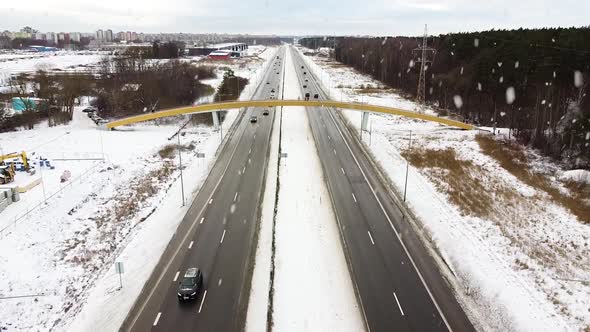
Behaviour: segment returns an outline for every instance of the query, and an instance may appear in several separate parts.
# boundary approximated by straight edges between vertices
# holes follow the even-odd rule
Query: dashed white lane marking
[[[248,164],[251,164],[251,158],[248,159]]]
[[[251,147],[249,150],[249,154],[251,154]]]
[[[213,200],[212,198],[210,199],[208,204],[212,204]]]
[[[177,271],[173,280],[175,282],[176,282],[180,273],[180,271]]]
[[[370,239],[373,245],[375,244],[375,243],[370,232],[371,231],[367,231]]]
[[[199,307],[198,313],[201,313],[202,308],[207,294],[207,290],[205,290],[204,294]]]
[[[393,292],[393,294],[394,296],[398,306],[400,310],[402,316],[404,316],[404,313],[399,301],[397,297],[395,292]]]
[[[335,149],[333,150],[335,155],[337,154]]]
[[[200,221],[200,225],[201,224],[203,223],[205,218],[203,216]]]
[[[159,320],[161,316],[161,312],[158,312],[158,313],[155,320],[153,324],[153,326],[157,326]]]
[[[355,196],[353,192],[352,195],[352,196],[356,204],[357,200]]]
[[[341,170],[344,175],[345,173],[345,172],[343,168],[341,166]]]
[[[222,278],[221,277],[218,281],[218,287],[221,286],[222,282]]]
[[[194,241],[191,241],[189,244],[188,249],[191,249],[194,243]]]
[[[244,165],[244,169],[243,167],[242,173],[246,173],[245,172],[246,167]]]
[[[247,220],[245,219],[244,218],[243,223],[246,224]]]
[[[224,243],[223,242],[226,232],[226,230],[224,229],[220,242],[220,243]]]
[[[236,192],[234,198],[233,202],[234,201],[235,202],[237,198],[238,194],[238,192]]]
[[[328,140],[331,140],[331,138],[328,134]]]

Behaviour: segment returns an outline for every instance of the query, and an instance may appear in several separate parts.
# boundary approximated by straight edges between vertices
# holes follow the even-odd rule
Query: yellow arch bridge
[[[171,109],[138,115],[116,120],[109,122],[103,126],[107,129],[112,129],[117,127],[160,118],[186,114],[204,113],[219,110],[238,109],[246,107],[263,107],[290,106],[319,107],[329,107],[395,115],[435,122],[449,126],[469,130],[476,129],[473,125],[454,120],[390,107],[356,103],[320,100],[260,100],[238,101],[204,104],[193,106]]]

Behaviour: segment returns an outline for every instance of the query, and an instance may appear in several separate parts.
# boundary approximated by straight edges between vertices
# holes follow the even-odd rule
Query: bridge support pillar
[[[361,127],[361,131],[368,131],[369,113],[370,112],[362,112]]]
[[[218,129],[220,125],[219,111],[213,111],[212,113],[211,111],[214,127],[216,129]]]

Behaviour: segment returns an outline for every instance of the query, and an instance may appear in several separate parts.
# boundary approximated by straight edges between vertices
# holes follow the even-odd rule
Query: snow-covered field
[[[32,53],[2,54],[0,58],[0,87],[5,86],[9,77],[15,74],[25,72],[33,72],[40,69],[49,70],[76,70],[88,65],[97,64],[107,53],[95,52],[80,52],[58,51],[60,52],[36,53]]]
[[[34,130],[0,134],[0,146],[5,150],[16,151],[25,150],[30,155],[71,158],[105,157],[104,160],[80,161],[54,160],[57,169],[43,171],[46,195],[59,189],[59,177],[65,168],[72,172],[72,179],[94,166],[80,178],[65,184],[65,189],[15,224],[7,217],[17,215],[44,195],[40,185],[21,196],[22,200],[0,214],[1,225],[6,221],[11,225],[2,235],[0,242],[0,297],[17,297],[0,300],[0,328],[12,331],[47,330],[91,331],[114,331],[118,329],[181,219],[186,208],[182,208],[176,150],[164,158],[158,153],[167,146],[176,144],[176,138],[169,140],[178,129],[178,124],[162,125],[142,124],[116,131],[98,131],[95,125],[78,109],[71,124],[51,128],[41,125]],[[199,188],[215,158],[215,154],[221,140],[218,132],[207,126],[199,125],[186,128],[181,136],[186,197],[189,201]],[[256,84],[254,73],[272,60],[273,48],[262,54],[264,61],[253,61],[233,69]],[[123,289],[119,290],[119,281],[113,266],[115,261],[124,262]],[[239,113],[230,111],[223,124],[225,134]],[[205,159],[196,159],[196,151],[205,153]],[[246,98],[254,89],[247,88],[241,98]]]
[[[363,134],[364,143],[390,179],[397,191],[403,193],[407,156],[413,157],[409,170],[407,204],[416,217],[416,227],[430,241],[452,270],[455,288],[460,293],[459,298],[478,327],[483,330],[512,331],[587,331],[590,327],[590,227],[584,224],[567,208],[559,204],[548,192],[516,176],[483,150],[476,133],[449,129],[437,124],[393,116],[373,114],[370,119],[372,132]],[[337,65],[319,57],[306,57],[317,77],[321,79],[333,99],[359,101],[411,110],[416,108],[412,101],[404,100],[391,90],[360,93],[360,86],[380,87],[380,83],[347,67]],[[556,179],[574,176],[560,170],[558,166],[540,157],[533,151],[524,150],[535,171],[543,172],[547,182],[557,187],[567,195],[572,194]],[[342,111],[358,133],[361,119],[360,112]],[[412,149],[408,150],[410,131],[412,132]]]
[[[356,300],[353,287],[346,263],[334,214],[330,203],[329,194],[323,179],[321,165],[304,107],[292,107],[285,110],[282,115],[281,151],[288,153],[288,157],[281,161],[279,181],[280,185],[276,217],[275,241],[276,245],[273,315],[273,331],[364,331],[364,324]],[[295,99],[302,96],[293,63],[289,51],[286,59],[285,92],[285,99]]]

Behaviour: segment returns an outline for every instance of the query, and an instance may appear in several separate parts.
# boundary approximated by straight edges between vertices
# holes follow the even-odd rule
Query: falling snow
[[[456,108],[460,109],[463,105],[463,102],[461,96],[457,95],[456,94],[453,98],[454,103],[456,107]]]
[[[512,104],[516,98],[515,94],[515,90],[514,87],[508,87],[506,91],[506,101],[508,104]]]

